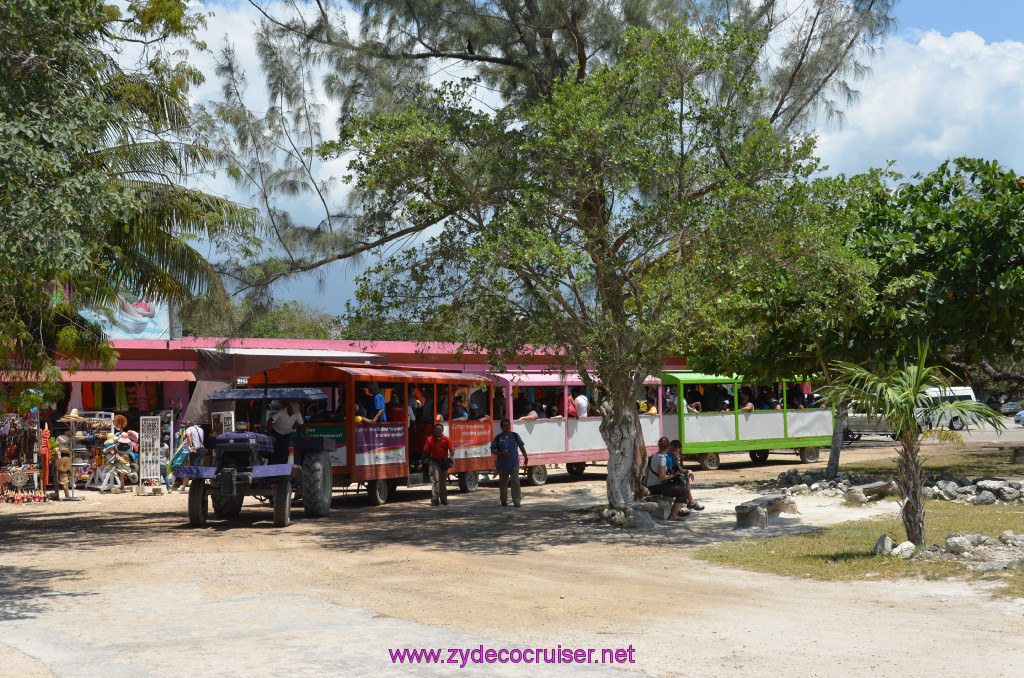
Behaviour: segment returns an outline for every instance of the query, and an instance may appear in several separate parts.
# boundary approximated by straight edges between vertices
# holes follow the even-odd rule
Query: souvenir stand
[[[64,491],[64,498],[75,498],[75,491],[79,482],[83,482],[87,487],[98,481],[98,471],[103,461],[103,446],[109,435],[114,433],[114,413],[94,411],[79,412],[73,409],[69,414],[57,421],[68,425],[65,435],[57,437],[57,448],[52,457],[52,476],[56,495],[60,500],[60,490]]]
[[[41,490],[40,477],[42,464],[37,451],[41,441],[38,414],[33,411],[23,416],[13,413],[0,415],[0,501],[7,503],[26,503],[46,500]]]

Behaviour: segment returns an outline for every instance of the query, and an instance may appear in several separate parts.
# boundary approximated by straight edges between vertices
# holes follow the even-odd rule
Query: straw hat
[[[119,414],[114,416],[113,421],[113,425],[116,429],[121,430],[125,429],[128,423],[126,417],[123,415]]]
[[[129,444],[133,441],[127,432],[122,432],[117,438],[117,443],[127,443]]]
[[[116,443],[118,438],[117,434],[113,433],[107,433],[104,442],[106,444],[111,444]]]
[[[84,422],[88,420],[80,416],[77,408],[73,408],[68,414],[58,420],[58,421],[63,422]]]
[[[65,473],[69,471],[72,467],[72,461],[70,457],[65,457],[60,458],[57,463],[57,468],[61,473]]]
[[[59,435],[56,439],[57,444],[62,447],[70,446],[72,440],[66,435]]]

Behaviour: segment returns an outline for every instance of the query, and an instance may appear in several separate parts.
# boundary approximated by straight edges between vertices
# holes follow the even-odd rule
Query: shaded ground
[[[368,507],[363,495],[336,497],[329,517],[307,521],[297,506],[292,527],[274,530],[268,507],[245,508],[240,520],[194,531],[187,527],[185,497],[86,496],[84,502],[0,507],[0,572],[6,585],[0,600],[0,675],[114,676],[167,675],[340,675],[372,671],[389,675],[451,675],[448,666],[392,666],[387,648],[433,646],[635,648],[636,663],[622,668],[658,676],[758,676],[781,669],[802,677],[843,672],[924,675],[947,666],[949,638],[973,649],[968,675],[1019,675],[1024,668],[1024,602],[993,600],[981,586],[954,582],[901,581],[828,583],[731,570],[690,559],[695,546],[744,536],[733,530],[732,506],[751,495],[736,484],[774,475],[795,465],[795,457],[774,457],[762,468],[727,462],[719,472],[698,472],[699,497],[709,507],[703,514],[649,533],[628,533],[592,524],[593,507],[603,501],[603,475],[591,472],[579,483],[556,473],[545,488],[526,488],[523,509],[500,508],[492,483],[472,495],[453,494],[450,507],[429,507],[429,492],[405,491],[386,507]],[[832,498],[800,498],[801,516],[783,518],[772,530],[780,533],[896,509],[892,503],[866,510],[841,506]],[[469,675],[594,675],[598,667],[486,665],[458,670]],[[843,453],[845,461],[891,456],[892,445],[861,444]]]

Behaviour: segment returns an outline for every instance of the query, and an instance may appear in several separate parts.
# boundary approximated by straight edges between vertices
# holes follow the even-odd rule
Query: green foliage
[[[928,344],[918,342],[916,361],[884,374],[876,374],[856,364],[841,362],[832,364],[833,383],[824,389],[824,399],[833,406],[840,408],[855,402],[866,411],[885,420],[901,445],[897,467],[904,504],[903,519],[909,540],[920,546],[924,545],[924,535],[922,501],[923,474],[920,456],[921,421],[936,421],[956,415],[968,423],[984,422],[1001,431],[1005,426],[1002,416],[981,402],[972,400],[955,400],[951,402],[929,395],[927,390],[947,387],[946,377],[954,376],[942,368],[927,365]]]
[[[1021,314],[1024,310],[1024,181],[997,163],[977,159],[962,158],[942,163],[937,169],[914,182],[901,183],[895,191],[878,195],[865,212],[863,223],[853,234],[853,244],[865,255],[879,263],[878,303],[863,325],[889,341],[876,343],[890,353],[905,349],[908,337],[929,336],[937,352],[957,354],[961,363],[975,363],[983,359],[1022,356]]]
[[[202,21],[182,0],[149,0],[118,9],[96,0],[13,0],[0,6],[0,271],[0,381],[42,381],[48,390],[59,377],[58,359],[72,370],[92,360],[109,367],[117,357],[93,325],[78,314],[88,306],[102,314],[112,312],[118,293],[144,294],[177,302],[197,292],[219,292],[220,282],[212,268],[190,244],[190,238],[246,231],[256,215],[227,201],[181,187],[186,177],[213,157],[191,137],[188,89],[202,78],[167,41],[171,39],[189,41]],[[139,47],[137,66],[131,68],[127,49]]]

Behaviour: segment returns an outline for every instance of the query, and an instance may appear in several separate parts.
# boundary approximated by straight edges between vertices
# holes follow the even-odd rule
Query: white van
[[[969,387],[950,386],[946,387],[927,389],[926,394],[930,397],[943,402],[951,402],[973,400],[977,400],[973,389]],[[958,431],[964,429],[967,423],[961,416],[955,414],[951,417],[947,414],[941,415],[937,421],[930,421],[921,414],[918,419],[925,428],[942,428],[948,425],[949,429]]]

